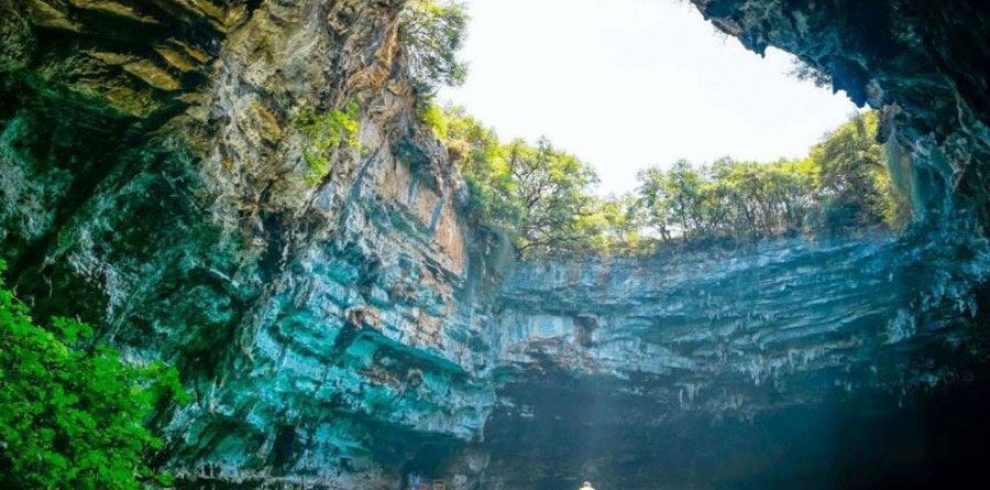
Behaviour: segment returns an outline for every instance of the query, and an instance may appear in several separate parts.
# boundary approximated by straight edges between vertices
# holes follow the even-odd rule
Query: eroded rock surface
[[[749,248],[687,252],[654,258],[513,264],[466,225],[466,189],[445,150],[419,121],[395,33],[403,0],[0,0],[0,252],[10,263],[9,279],[41,314],[73,314],[100,325],[101,339],[119,345],[133,361],[163,358],[179,366],[196,402],[161,419],[169,444],[161,459],[191,488],[207,485],[371,489],[400,488],[408,470],[443,478],[455,488],[558,488],[597,476],[628,488],[693,487],[850,486],[892,481],[922,484],[970,461],[952,456],[960,441],[990,433],[967,407],[985,401],[987,257],[987,18],[979,2],[826,2],[694,0],[707,17],[755,51],[778,45],[822,70],[857,101],[881,108],[900,189],[913,195],[919,221],[908,235],[813,244],[786,241]],[[360,147],[334,149],[329,175],[314,184],[308,177],[305,136],[296,123],[301,110],[338,110],[353,101],[360,107]]]
[[[562,488],[579,484],[578,478],[594,478],[620,488],[698,488],[777,484],[817,488],[870,484],[858,474],[841,481],[843,471],[854,473],[841,444],[831,445],[831,440],[850,437],[848,424],[873,428],[856,411],[905,414],[934,391],[950,386],[973,387],[990,355],[986,327],[979,318],[981,295],[955,286],[984,282],[990,270],[990,252],[982,241],[961,243],[954,239],[903,236],[814,244],[786,241],[740,249],[685,252],[647,259],[619,259],[527,264],[516,270],[499,302],[494,342],[500,358],[498,405],[486,429],[485,447],[491,456],[490,484],[510,488]],[[903,440],[898,455],[870,454],[860,464],[876,468],[927,462],[923,443]],[[970,262],[958,263],[956,253],[964,249],[975,255]]]
[[[465,440],[480,432],[495,393],[483,376],[492,362],[481,338],[487,309],[474,298],[485,272],[470,255],[473,238],[458,210],[465,191],[442,146],[416,121],[413,92],[396,65],[398,1],[246,1],[170,0],[158,2],[33,0],[0,2],[4,20],[2,142],[0,149],[0,250],[12,265],[11,278],[42,312],[79,314],[102,325],[102,339],[120,345],[133,359],[165,358],[179,365],[197,400],[169,421],[169,465],[185,480],[318,485],[346,488],[382,488],[394,485],[409,450],[436,441]],[[330,111],[353,102],[360,106],[360,147],[333,150],[331,172],[322,182],[310,183],[296,118],[302,110]]]

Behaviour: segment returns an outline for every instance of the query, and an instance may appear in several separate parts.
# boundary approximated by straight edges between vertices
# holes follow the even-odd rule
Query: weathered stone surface
[[[800,410],[846,410],[861,397],[884,397],[892,414],[896,403],[909,405],[934,387],[969,383],[990,357],[990,337],[977,317],[979,294],[958,286],[985,282],[990,271],[990,250],[982,239],[960,241],[957,237],[907,236],[812,244],[788,240],[729,252],[712,249],[646,259],[620,259],[528,264],[520,267],[509,280],[499,303],[493,342],[499,356],[499,400],[482,445],[491,457],[490,486],[506,488],[546,488],[580,484],[573,479],[593,477],[622,488],[650,488],[660,480],[676,487],[726,487],[794,472],[796,479],[835,471],[796,454],[789,462],[797,467],[773,470],[773,457],[737,455],[771,448],[737,439],[742,434],[773,436],[778,444],[804,444],[800,451],[815,447],[794,427],[785,428]],[[725,459],[697,457],[695,462],[676,457],[671,437],[690,443],[694,452],[719,451]],[[807,487],[835,487],[835,480],[789,482]],[[724,447],[706,437],[706,429],[727,437]],[[832,447],[816,453],[818,457],[838,457]],[[956,260],[961,252],[973,258],[963,264]],[[843,437],[837,427],[825,427]],[[719,427],[704,429],[715,420]]]
[[[171,418],[169,463],[183,479],[321,484],[343,488],[383,488],[401,479],[398,461],[427,444],[470,439],[479,433],[495,394],[483,379],[491,363],[481,335],[486,306],[475,301],[467,251],[472,234],[461,223],[459,181],[430,132],[417,126],[410,87],[393,76],[396,18],[401,2],[160,2],[144,3],[83,1],[48,3],[44,20],[24,4],[3,4],[25,22],[3,28],[19,33],[24,48],[5,51],[0,240],[19,290],[45,312],[73,312],[104,325],[101,334],[137,360],[160,357],[179,363],[197,401]],[[334,150],[330,175],[316,187],[306,183],[302,136],[292,122],[304,106],[327,110],[357,99],[362,109],[360,148]],[[110,32],[105,15],[155,20],[163,30]],[[53,20],[79,27],[79,52],[71,52],[50,29]],[[396,146],[414,148],[415,160],[397,156]]]
[[[76,314],[101,326],[101,339],[119,345],[135,362],[159,357],[178,364],[196,401],[163,419],[169,445],[162,459],[191,489],[206,485],[366,489],[401,488],[405,471],[445,477],[456,488],[554,488],[597,476],[629,488],[683,487],[860,486],[895,472],[907,483],[942,474],[966,424],[976,436],[990,435],[989,424],[960,407],[986,401],[987,223],[986,13],[973,2],[826,2],[695,0],[707,16],[755,50],[777,44],[825,71],[856,100],[883,108],[892,157],[923,218],[909,235],[815,244],[787,241],[728,251],[692,251],[655,258],[512,264],[464,224],[465,188],[441,145],[417,121],[414,94],[397,59],[396,19],[403,0],[0,0],[0,252],[12,265],[9,278],[40,313]],[[360,147],[332,150],[330,174],[315,186],[306,180],[305,141],[294,122],[301,109],[339,109],[354,100],[361,107]]]

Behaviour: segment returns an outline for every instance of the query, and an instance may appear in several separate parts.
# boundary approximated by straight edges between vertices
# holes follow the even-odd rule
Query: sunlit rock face
[[[868,2],[694,1],[711,20],[755,50],[777,44],[819,67],[856,100],[881,107],[900,190],[913,195],[919,221],[908,235],[809,244],[794,240],[741,248],[682,251],[654,258],[512,264],[505,251],[478,239],[464,211],[467,190],[443,147],[419,121],[395,35],[401,0],[0,0],[0,253],[11,265],[7,279],[43,314],[73,314],[99,325],[101,340],[119,346],[131,360],[165,359],[178,365],[196,401],[155,419],[168,438],[161,460],[187,487],[397,489],[408,471],[444,478],[453,488],[568,488],[587,478],[603,478],[600,488],[869,486],[893,482],[919,485],[965,476],[979,450],[960,442],[990,440],[987,423],[972,407],[986,403],[986,160],[987,155],[986,14],[976,2]],[[361,107],[360,147],[334,150],[330,175],[316,184],[307,179],[304,136],[295,123],[300,110],[340,108],[353,100]]]
[[[985,324],[977,318],[979,294],[956,285],[981,283],[990,271],[990,255],[982,242],[961,243],[953,238],[903,236],[810,244],[792,240],[742,248],[674,253],[646,259],[617,259],[528,264],[517,268],[498,303],[494,345],[500,355],[499,404],[486,429],[485,447],[491,450],[490,477],[505,488],[564,488],[591,477],[618,488],[746,487],[784,484],[825,488],[891,480],[886,468],[916,466],[910,475],[930,477],[933,454],[916,433],[926,427],[910,419],[926,397],[941,389],[975,389],[990,351]],[[904,427],[902,440],[886,432],[896,418]],[[975,254],[967,263],[958,262],[959,249]]]
[[[492,362],[484,341],[488,305],[476,298],[489,281],[459,207],[465,197],[460,178],[430,131],[418,124],[410,84],[401,77],[396,40],[401,1],[315,1],[164,0],[149,2],[89,0],[2,0],[0,6],[2,96],[0,104],[0,253],[11,263],[10,280],[43,313],[76,314],[101,326],[101,339],[118,345],[133,360],[164,358],[179,366],[196,402],[162,420],[169,441],[165,464],[192,486],[213,482],[380,489],[398,484],[403,462],[426,447],[449,447],[480,434],[495,394],[486,374]],[[321,182],[308,182],[304,137],[294,122],[301,109],[329,110],[354,100],[361,107],[360,147],[334,151],[330,175]]]

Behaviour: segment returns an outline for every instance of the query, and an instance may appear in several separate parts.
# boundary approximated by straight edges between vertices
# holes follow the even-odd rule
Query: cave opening
[[[565,3],[559,0],[528,2],[516,0],[498,3],[464,2],[469,19],[460,55],[469,72],[464,84],[442,88],[435,98],[439,105],[461,108],[508,141],[518,138],[532,141],[542,136],[591,165],[598,173],[597,193],[621,195],[640,186],[635,175],[653,164],[667,169],[682,158],[699,167],[723,158],[767,163],[806,157],[810,148],[860,110],[843,91],[833,92],[825,76],[812,70],[791,54],[772,48],[762,55],[751,52],[704,20],[697,8],[685,2],[643,2],[624,0],[610,5],[587,0]]]
[[[138,488],[152,480],[182,488],[567,490],[589,481],[597,488],[945,488],[982,480],[990,423],[982,408],[990,397],[990,269],[989,16],[981,1],[614,0],[474,0],[466,6],[447,0],[0,0],[0,368],[0,488]]]
[[[886,301],[879,296],[839,306],[825,297],[825,269],[797,266],[812,278],[806,284],[778,279],[793,272],[794,263],[773,270],[757,288],[781,287],[779,301],[796,305],[754,321],[769,291],[725,295],[688,287],[684,299],[665,295],[659,301],[694,301],[716,308],[730,301],[753,308],[729,323],[702,309],[691,319],[668,311],[629,312],[642,302],[612,295],[642,294],[644,289],[616,287],[616,282],[665,282],[662,268],[628,259],[629,247],[609,250],[621,259],[588,259],[570,248],[552,258],[520,256],[529,264],[500,304],[521,316],[498,325],[544,337],[527,353],[538,368],[500,385],[499,396],[509,400],[493,412],[480,447],[490,460],[488,485],[510,488],[577,488],[585,479],[598,482],[597,488],[924,488],[964,485],[982,472],[975,455],[985,451],[990,419],[973,409],[988,397],[988,366],[979,352],[986,344],[986,324],[980,313],[986,292],[980,285],[966,295],[972,306],[960,319],[937,307],[921,315],[910,298],[931,283],[933,272],[951,262],[982,263],[977,248],[963,247],[926,265],[870,266],[852,289],[870,290],[873,276],[886,274],[894,314],[866,311]],[[673,84],[646,89],[645,54],[610,37],[633,39],[660,57],[669,54],[670,40],[649,33],[664,30],[651,15],[672,15],[671,6],[570,2],[566,28],[547,28],[544,14],[565,8],[549,1],[539,5],[505,2],[479,7],[467,4],[496,19],[479,23],[465,50],[475,72],[465,86],[440,92],[455,118],[467,113],[504,124],[512,135],[553,134],[599,161],[592,163],[613,195],[655,184],[615,162],[636,153],[617,149],[630,139],[649,140],[649,158],[673,159],[656,147],[699,144],[656,119],[673,119],[719,148],[718,130],[699,128],[684,112],[697,110],[697,103],[659,109],[649,99],[667,100],[656,92],[678,92]],[[763,56],[784,77],[799,79],[840,98],[831,115],[825,104],[803,115],[826,120],[839,112],[855,121],[872,113],[876,118],[863,135],[876,142],[889,205],[883,225],[829,223],[829,232],[809,238],[820,246],[863,250],[840,257],[818,248],[816,260],[841,262],[859,253],[887,253],[935,233],[966,235],[980,228],[984,205],[962,196],[986,192],[957,184],[966,178],[957,170],[949,187],[937,167],[959,157],[943,146],[927,156],[907,149],[916,129],[933,129],[907,115],[900,101],[917,95],[883,93],[893,62],[917,61],[918,53],[904,53],[911,32],[896,32],[908,18],[920,25],[975,8],[963,1],[940,12],[879,2],[853,12],[844,5],[823,9],[836,17],[813,20],[819,32],[841,31],[834,47],[815,43],[804,12],[789,14],[784,34],[747,17],[757,15],[731,2],[695,1],[683,7],[698,17],[689,21],[732,35],[733,56]],[[634,364],[644,345],[620,346],[626,339],[607,330],[618,328],[651,342],[642,329],[694,329],[712,332],[716,362],[732,364],[750,340],[736,330],[768,328],[795,331],[790,341],[755,342],[762,354],[742,380],[710,373],[693,378],[682,364],[654,371],[578,365],[617,355]],[[749,249],[766,266],[782,248],[688,236],[693,231],[686,223],[675,230],[651,230],[652,238],[681,238],[686,244],[651,251],[651,260],[687,263],[722,253]],[[828,140],[842,131],[821,127],[808,155],[838,151]],[[659,355],[688,352],[688,335],[652,333],[670,348]],[[628,125],[655,131],[652,139],[619,128],[618,138],[602,127]],[[795,230],[778,235],[768,229],[755,242],[809,237]],[[623,81],[622,62],[634,64],[645,85]],[[955,163],[973,169],[983,166],[984,154],[964,156]],[[746,289],[749,280],[735,277],[734,282],[711,282],[707,287]],[[671,78],[705,76],[683,65],[664,74]],[[808,302],[848,311],[831,318],[807,306]],[[964,63],[986,66],[986,53],[974,48]],[[774,348],[788,349],[786,366],[772,362]],[[795,53],[785,74],[777,47]],[[703,270],[732,276],[731,265],[722,263]],[[986,138],[979,130],[958,135],[971,143]],[[749,83],[769,85],[761,77],[742,70]],[[920,113],[945,109],[940,101],[930,101]],[[631,22],[628,10],[656,9]],[[800,115],[781,115],[786,124],[801,125]],[[846,212],[863,204],[850,200],[837,203]],[[979,99],[965,102],[966,111],[978,111]],[[797,104],[778,90],[777,103]],[[889,91],[916,91],[893,82]],[[615,78],[595,77],[595,70],[617,74]],[[703,58],[680,43],[673,48]],[[751,382],[760,387],[753,392],[738,387]],[[801,382],[818,388],[799,394]],[[765,132],[777,136],[785,131],[767,126]],[[554,287],[572,288],[571,294],[554,291]],[[611,111],[596,111],[596,105],[610,105]],[[583,97],[605,91],[607,98]],[[702,121],[719,117],[703,111]]]

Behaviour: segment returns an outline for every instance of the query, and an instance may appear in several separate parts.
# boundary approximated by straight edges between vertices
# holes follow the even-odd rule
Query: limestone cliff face
[[[990,339],[978,314],[986,299],[962,285],[983,283],[990,273],[990,250],[981,242],[967,243],[929,235],[865,239],[813,244],[787,240],[744,249],[683,252],[647,259],[619,259],[527,264],[516,269],[498,303],[494,344],[499,360],[498,402],[482,446],[490,453],[489,486],[507,488],[565,488],[577,478],[592,478],[620,488],[717,488],[775,484],[808,488],[866,486],[887,467],[914,466],[915,475],[928,462],[924,443],[903,439],[895,450],[869,440],[869,410],[903,418],[934,390],[970,385],[984,374]],[[861,425],[866,444],[851,448],[829,441],[849,436],[847,425]],[[845,456],[870,470],[842,482],[840,474],[853,464]],[[962,264],[954,254],[965,247],[976,255]],[[918,429],[914,420],[901,420],[905,433]],[[894,478],[887,485],[917,484]]]
[[[101,336],[137,361],[161,357],[179,365],[195,403],[161,418],[169,445],[162,459],[190,488],[207,485],[372,489],[399,488],[407,470],[444,478],[456,488],[557,488],[597,475],[632,488],[656,488],[658,479],[679,486],[830,486],[828,460],[855,474],[856,463],[939,474],[920,433],[887,430],[930,407],[954,407],[986,379],[986,239],[986,18],[975,2],[869,2],[694,1],[716,24],[756,50],[777,44],[825,71],[856,100],[884,108],[889,146],[925,220],[909,236],[817,244],[788,241],[735,251],[698,251],[665,257],[504,265],[467,226],[465,187],[445,150],[418,120],[396,37],[400,0],[0,0],[0,252],[12,265],[9,278],[42,314],[77,314],[101,326]],[[331,172],[319,183],[307,178],[304,135],[295,122],[302,110],[337,110],[354,101],[360,108],[360,147],[331,150]],[[814,428],[831,430],[840,427],[825,443]],[[855,403],[875,400],[866,414]],[[878,449],[864,456],[848,447]]]
[[[938,382],[954,374],[916,359],[893,354],[945,341],[947,348],[976,349],[980,332],[968,328],[967,319],[977,311],[976,296],[963,290],[940,291],[951,284],[979,282],[990,271],[987,250],[980,248],[978,257],[965,265],[954,263],[942,250],[946,243],[918,246],[905,239],[885,238],[815,244],[785,240],[729,253],[709,250],[648,259],[621,259],[531,264],[518,268],[500,299],[495,342],[501,366],[525,377],[542,372],[567,372],[574,376],[609,376],[657,405],[657,412],[670,416],[682,410],[747,417],[786,405],[820,401],[832,389],[849,391],[869,385],[907,390]]]
[[[413,93],[396,64],[396,30],[401,1],[205,1],[16,0],[0,2],[4,35],[0,167],[0,251],[12,263],[11,279],[43,312],[78,313],[102,325],[102,339],[121,345],[133,359],[166,358],[180,365],[197,400],[169,421],[169,463],[183,478],[246,482],[301,482],[346,488],[385,488],[400,480],[398,461],[432,441],[463,440],[479,433],[494,395],[491,384],[481,381],[491,362],[481,334],[487,310],[473,298],[481,273],[469,254],[473,239],[458,209],[464,190],[441,145],[416,122]],[[301,109],[331,110],[354,101],[361,107],[360,148],[334,150],[331,173],[319,184],[307,183],[303,136],[293,122]]]

